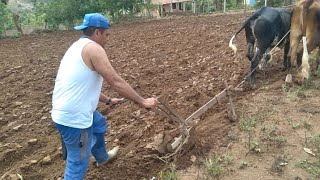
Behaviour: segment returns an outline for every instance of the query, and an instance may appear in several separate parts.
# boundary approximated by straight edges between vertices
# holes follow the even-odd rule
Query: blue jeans
[[[66,146],[67,152],[66,166],[64,174],[64,180],[82,180],[86,174],[89,164],[91,152],[97,162],[100,163],[107,160],[108,156],[105,143],[105,136],[107,129],[108,124],[105,118],[96,110],[93,115],[93,123],[91,127],[85,129],[81,129],[64,126],[59,124],[55,123],[55,125],[59,132]]]

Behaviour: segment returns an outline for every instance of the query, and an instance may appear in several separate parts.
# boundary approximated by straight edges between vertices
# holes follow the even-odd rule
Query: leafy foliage
[[[104,10],[106,2],[101,0],[100,1],[96,1],[90,0],[91,1],[77,0],[52,0],[47,2],[35,2],[35,8],[34,6],[35,11],[38,16],[43,16],[45,20],[48,24],[50,29],[58,29],[59,25],[63,25],[68,28],[69,28],[73,27],[77,19],[82,19],[85,13],[94,12],[100,12]]]
[[[58,29],[61,24],[67,28],[72,28],[76,22],[82,20],[84,14],[94,12],[99,12],[108,15],[115,21],[125,15],[132,15],[140,12],[144,9],[150,10],[155,7],[151,5],[151,1],[145,1],[148,3],[144,3],[140,0],[107,0],[109,1],[101,0],[51,0],[45,1],[33,0],[34,8],[35,11],[38,16],[44,16],[46,21],[48,24],[50,29]]]
[[[276,7],[291,5],[293,4],[295,0],[267,0],[267,6]],[[263,7],[265,4],[265,0],[257,0],[255,6],[258,8]]]
[[[196,0],[197,7],[197,11],[200,13],[211,13],[217,11],[222,11],[224,8],[224,0]],[[226,9],[229,10],[238,9],[242,9],[244,5],[244,1],[242,0],[226,0]]]
[[[0,3],[0,35],[4,33],[7,29],[12,27],[13,25],[12,19],[11,17],[12,15],[10,11],[2,1]]]
[[[24,3],[19,3],[14,7],[10,6],[6,7],[7,3],[11,3],[7,0],[1,0],[0,11],[0,35],[4,34],[8,28],[13,28],[12,15],[13,13],[20,16],[21,25],[25,27],[28,26],[37,27],[45,25],[46,28],[57,30],[61,27],[69,29],[76,25],[81,23],[84,14],[94,12],[99,12],[109,17],[114,24],[123,20],[130,20],[137,16],[152,16],[156,10],[161,11],[161,6],[158,4],[152,4],[153,0],[75,0],[25,0]],[[217,11],[222,11],[224,7],[224,0],[194,0],[196,5],[196,13],[211,13]],[[226,0],[226,10],[242,9],[244,5],[242,0]],[[279,6],[292,4],[294,0],[268,0],[268,6]],[[186,11],[192,11],[192,3],[188,1],[185,5]],[[258,8],[264,5],[264,0],[256,0],[256,7]]]
[[[320,178],[320,161],[314,162],[312,162],[308,160],[304,160],[299,162],[295,166],[303,169],[315,178],[318,179]]]
[[[220,158],[215,157],[210,159],[208,159],[210,160],[206,159],[206,165],[208,172],[210,176],[217,177],[221,175],[222,169],[223,169],[221,164],[220,161],[221,161]]]
[[[177,173],[175,164],[170,164],[170,168],[168,170],[164,171],[160,171],[158,177],[159,180],[177,180]]]
[[[7,4],[9,0],[1,0],[1,4],[2,2],[4,5],[8,5]]]

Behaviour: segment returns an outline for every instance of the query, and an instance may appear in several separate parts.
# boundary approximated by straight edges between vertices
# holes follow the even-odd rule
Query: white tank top
[[[52,111],[51,115],[54,122],[65,126],[83,129],[91,126],[93,121],[93,113],[96,109],[99,101],[99,98],[103,82],[103,79],[101,75],[87,67],[82,58],[81,52],[84,46],[94,41],[87,38],[81,38],[72,45],[65,54],[61,62],[56,79],[53,93],[52,104]]]

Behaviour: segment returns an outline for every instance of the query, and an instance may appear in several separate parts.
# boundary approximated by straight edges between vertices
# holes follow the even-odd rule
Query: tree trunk
[[[22,36],[23,34],[23,32],[21,26],[20,20],[20,16],[17,14],[13,14],[13,20],[17,30]]]
[[[240,8],[239,7],[241,4],[241,0],[236,0],[236,8]]]
[[[246,18],[246,10],[247,6],[246,8],[247,5],[246,0],[244,2],[244,15]]]
[[[215,9],[217,12],[218,8],[218,0],[215,0]]]

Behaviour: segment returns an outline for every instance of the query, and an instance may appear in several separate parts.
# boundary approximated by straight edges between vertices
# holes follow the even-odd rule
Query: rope
[[[284,39],[290,32],[292,30],[289,30],[277,44],[273,47],[269,53],[270,54],[272,54],[274,50]],[[246,76],[245,76],[244,80],[237,85],[236,88],[240,88],[238,87],[240,86],[246,81],[247,77],[251,75],[258,67],[258,65]],[[262,58],[263,59],[265,59],[266,55],[265,53]]]

